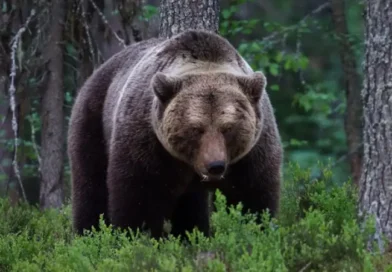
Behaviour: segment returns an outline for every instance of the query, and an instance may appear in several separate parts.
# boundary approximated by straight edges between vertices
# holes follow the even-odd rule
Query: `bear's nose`
[[[220,175],[224,173],[225,169],[225,162],[223,161],[216,161],[209,163],[207,166],[207,170],[209,174],[214,175]]]

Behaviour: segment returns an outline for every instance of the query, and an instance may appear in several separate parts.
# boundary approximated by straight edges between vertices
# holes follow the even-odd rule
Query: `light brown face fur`
[[[153,125],[158,137],[166,149],[174,156],[190,164],[201,177],[207,180],[223,178],[229,164],[241,159],[251,149],[260,135],[261,121],[259,102],[266,83],[264,75],[260,73],[255,73],[250,76],[239,76],[225,73],[195,74],[178,77],[174,77],[158,73],[153,80],[153,89],[157,97],[154,103]],[[222,171],[211,171],[211,165],[220,165]]]

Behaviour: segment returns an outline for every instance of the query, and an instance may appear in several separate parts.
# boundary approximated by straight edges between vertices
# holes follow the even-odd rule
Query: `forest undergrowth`
[[[100,231],[93,231],[84,236],[77,236],[71,231],[71,208],[69,204],[60,211],[56,210],[39,211],[37,207],[25,204],[11,205],[9,200],[0,199],[0,271],[171,271],[338,271],[392,271],[392,266],[384,255],[368,250],[368,241],[375,231],[373,220],[361,221],[357,215],[357,193],[349,181],[338,185],[332,181],[332,171],[327,166],[317,178],[312,177],[310,170],[302,169],[296,165],[290,165],[285,175],[279,218],[270,220],[267,212],[263,214],[263,232],[256,222],[254,215],[241,213],[242,205],[227,207],[225,197],[217,190],[216,195],[216,211],[210,217],[214,236],[208,239],[196,230],[189,234],[189,242],[185,243],[172,236],[158,241],[150,238],[145,233],[135,232],[127,235],[106,225],[101,220]]]

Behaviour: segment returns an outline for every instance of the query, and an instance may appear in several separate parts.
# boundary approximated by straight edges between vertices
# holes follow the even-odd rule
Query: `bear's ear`
[[[180,81],[177,77],[169,76],[161,72],[157,72],[153,78],[152,81],[152,87],[155,94],[159,99],[162,103],[168,102],[169,100],[173,98],[176,93],[177,93],[181,86],[181,79]]]
[[[243,76],[239,76],[238,79],[239,84],[243,91],[249,98],[253,103],[258,103],[259,100],[266,86],[267,82],[266,78],[262,72],[255,71],[252,75]]]

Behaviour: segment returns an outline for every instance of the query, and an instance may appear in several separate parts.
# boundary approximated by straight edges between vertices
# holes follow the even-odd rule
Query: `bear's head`
[[[266,85],[266,77],[260,72],[255,72],[250,75],[237,75],[226,73],[204,73],[175,76],[158,72],[152,79],[152,87],[155,97],[153,101],[152,122],[154,130],[159,140],[167,151],[175,157],[191,165],[204,180],[218,180],[223,178],[229,165],[237,161],[246,155],[256,143],[261,132],[262,121],[260,101]]]

